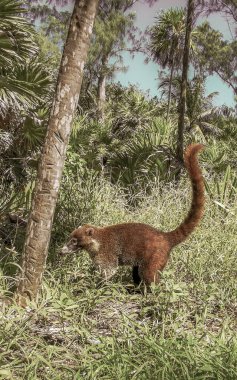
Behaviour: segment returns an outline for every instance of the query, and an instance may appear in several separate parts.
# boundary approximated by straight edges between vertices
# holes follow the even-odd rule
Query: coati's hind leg
[[[139,267],[137,266],[133,266],[132,274],[134,283],[134,285],[139,285],[141,282],[142,281],[140,276],[139,273]]]
[[[167,262],[167,258],[163,255],[155,255],[147,262],[143,262],[139,268],[138,272],[142,280],[148,286],[149,286],[153,283],[158,284],[160,279],[160,273],[164,268]]]

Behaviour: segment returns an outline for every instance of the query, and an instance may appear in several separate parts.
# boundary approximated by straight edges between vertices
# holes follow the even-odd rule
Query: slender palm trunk
[[[101,122],[102,121],[104,120],[105,110],[106,92],[106,75],[102,73],[98,79],[97,92],[97,96],[98,118]]]
[[[173,79],[174,67],[174,59],[172,59],[171,71],[170,76],[169,84],[168,99],[167,114],[166,119],[168,122],[169,118],[170,111],[171,97],[172,83]]]
[[[191,36],[195,5],[194,4],[194,0],[188,0],[187,18],[186,25],[186,30],[184,50],[183,57],[183,69],[182,74],[181,89],[179,105],[178,133],[177,146],[177,157],[182,163],[183,159],[183,153],[184,131],[184,122],[186,106],[186,93],[188,73],[189,63],[189,56]]]
[[[43,274],[45,268],[54,214],[65,157],[66,151],[71,130],[73,115],[77,107],[81,85],[84,65],[87,55],[89,43],[89,38],[91,34],[98,1],[99,0],[75,0],[75,3],[60,67],[54,101],[52,108],[46,137],[42,155],[39,165],[38,173],[31,211],[28,222],[26,234],[26,239],[23,252],[22,271],[17,290],[17,299],[19,304],[24,305],[28,299],[36,299],[40,288]]]
[[[109,57],[106,55],[102,58],[102,64],[101,71],[100,75],[98,79],[97,90],[97,100],[98,118],[101,122],[102,121],[104,120],[105,112],[106,92],[106,81],[107,77],[106,73],[108,61]]]

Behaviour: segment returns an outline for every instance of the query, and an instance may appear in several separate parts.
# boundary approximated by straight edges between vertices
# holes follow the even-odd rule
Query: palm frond
[[[51,81],[49,74],[45,71],[40,64],[33,62],[28,62],[27,64],[15,65],[14,69],[10,71],[10,69],[0,70],[0,114],[5,115],[10,108],[21,110],[33,107],[42,103],[42,97],[47,95]]]
[[[180,8],[172,8],[164,12],[161,12],[156,18],[156,22],[150,29],[150,44],[149,48],[154,59],[156,61],[162,65],[162,67],[171,66],[176,60],[175,65],[178,63],[178,57],[180,57],[181,52],[183,48],[185,32],[185,14],[184,9]]]
[[[0,3],[0,68],[7,66],[12,65],[17,62],[24,62],[24,60],[31,57],[37,53],[38,49],[36,44],[34,41],[35,32],[32,26],[21,14],[26,11],[22,2],[14,0],[2,0]]]

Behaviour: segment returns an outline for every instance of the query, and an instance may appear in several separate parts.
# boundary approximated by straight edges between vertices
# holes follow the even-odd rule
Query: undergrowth
[[[233,379],[237,379],[237,305],[236,296],[237,260],[236,254],[237,238],[236,216],[237,212],[236,199],[227,200],[224,208],[219,206],[215,199],[207,197],[206,212],[201,225],[187,241],[173,250],[170,261],[162,275],[161,283],[144,294],[133,289],[130,268],[121,268],[113,279],[107,283],[103,282],[98,273],[93,271],[90,260],[85,252],[61,258],[56,252],[72,228],[82,223],[89,222],[100,225],[130,221],[146,222],[162,230],[170,230],[179,224],[189,208],[190,196],[186,180],[177,187],[171,186],[165,188],[161,186],[150,193],[140,197],[136,208],[131,207],[122,192],[102,179],[87,183],[87,191],[83,198],[79,182],[69,189],[65,179],[62,187],[63,191],[59,200],[47,269],[45,274],[41,296],[37,304],[32,304],[25,311],[14,305],[1,305],[0,314],[0,379],[73,379],[134,380]],[[17,265],[17,239],[13,254],[14,260],[9,256],[1,270],[0,287],[2,295],[9,296],[14,279],[6,275],[6,266]],[[2,247],[1,258],[11,254],[11,249]]]

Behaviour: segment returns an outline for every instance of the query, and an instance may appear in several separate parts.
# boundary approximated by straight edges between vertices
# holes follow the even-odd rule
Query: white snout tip
[[[67,245],[64,245],[61,250],[61,253],[64,254],[69,253],[69,249],[68,249]]]

